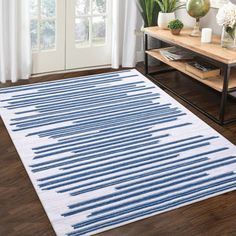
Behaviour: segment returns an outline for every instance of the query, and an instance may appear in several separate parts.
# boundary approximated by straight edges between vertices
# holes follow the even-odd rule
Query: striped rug
[[[0,91],[1,116],[6,126],[24,165],[57,235],[75,236],[80,235],[91,235],[164,212],[236,189],[236,148],[228,141],[134,69],[115,73],[104,74],[2,89]]]

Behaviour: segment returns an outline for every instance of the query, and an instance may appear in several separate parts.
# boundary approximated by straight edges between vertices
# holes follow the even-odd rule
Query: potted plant
[[[185,5],[183,4],[179,4],[179,0],[156,0],[159,6],[161,11],[159,12],[158,21],[158,26],[163,29],[168,29],[168,23],[173,20],[175,19],[175,11]]]
[[[180,32],[184,26],[184,24],[182,23],[183,22],[177,19],[170,21],[168,25],[168,28],[172,31],[170,32],[174,35],[179,35],[180,33]]]

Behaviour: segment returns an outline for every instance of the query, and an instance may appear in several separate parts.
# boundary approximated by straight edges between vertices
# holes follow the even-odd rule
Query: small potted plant
[[[180,4],[179,0],[156,0],[159,6],[161,11],[159,12],[158,19],[158,26],[163,29],[168,29],[168,23],[173,20],[175,19],[175,11],[179,9],[184,6],[184,4]]]
[[[180,33],[180,32],[184,26],[184,24],[182,23],[183,22],[177,19],[170,21],[168,25],[168,28],[172,31],[170,32],[174,35],[179,35]]]

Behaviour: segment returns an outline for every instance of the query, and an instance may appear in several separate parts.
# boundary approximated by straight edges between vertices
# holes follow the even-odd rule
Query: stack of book
[[[201,61],[192,61],[187,63],[186,64],[186,71],[187,71],[197,76],[202,79],[208,79],[206,78],[216,77],[220,75],[220,69],[217,67],[207,62],[208,63]]]
[[[217,67],[207,62],[197,60],[195,57],[194,53],[184,50],[181,48],[175,46],[173,47],[165,48],[160,50],[161,55],[167,59],[169,61],[185,61],[185,66],[186,64],[185,70],[197,76],[202,79],[205,79],[213,77],[219,77],[220,73],[220,69]]]
[[[193,60],[194,58],[194,54],[185,50],[181,49],[183,48],[173,47],[168,47],[170,48],[166,48],[162,50],[160,50],[161,55],[167,59],[168,60],[174,61],[183,60]]]

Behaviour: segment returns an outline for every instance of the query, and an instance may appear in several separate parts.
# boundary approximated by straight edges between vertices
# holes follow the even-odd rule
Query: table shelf
[[[223,90],[223,77],[221,76],[204,79],[202,79],[197,76],[186,70],[185,62],[181,61],[172,61],[165,58],[160,52],[160,50],[166,49],[168,48],[160,48],[162,49],[157,49],[147,50],[146,53],[152,57],[157,59],[170,66],[185,74],[212,88],[220,92],[224,91]],[[229,82],[228,91],[230,91],[236,88],[236,70],[232,70]]]

